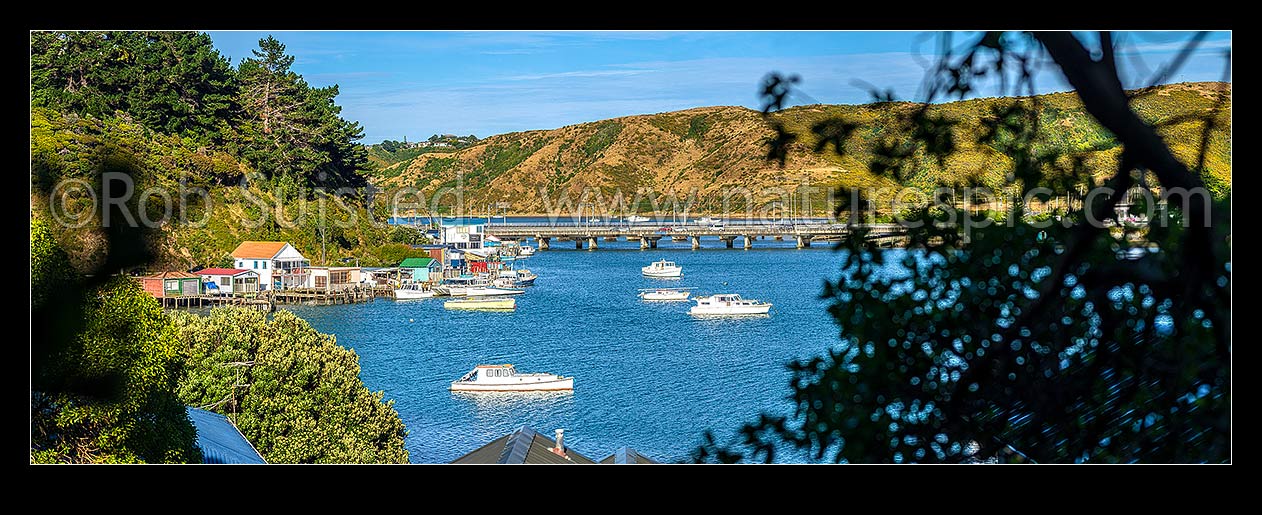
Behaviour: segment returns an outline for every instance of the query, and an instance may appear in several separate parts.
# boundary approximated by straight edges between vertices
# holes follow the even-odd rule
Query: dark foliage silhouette
[[[877,250],[859,231],[841,245],[840,277],[823,285],[842,338],[826,355],[790,363],[793,416],[765,414],[743,428],[735,442],[719,442],[709,433],[693,458],[697,461],[774,461],[784,453],[798,453],[808,460],[834,462],[952,462],[1017,459],[1044,462],[1225,462],[1230,460],[1230,192],[1211,184],[1215,197],[1205,192],[1205,155],[1229,100],[1229,86],[1213,91],[1216,106],[1200,116],[1157,120],[1131,109],[1129,101],[1148,90],[1125,91],[1114,59],[1121,51],[1110,33],[1100,33],[1087,43],[1067,31],[1047,33],[984,33],[957,49],[950,33],[940,36],[937,57],[923,82],[921,101],[886,132],[869,169],[898,177],[913,172],[923,159],[947,159],[965,137],[999,151],[1011,161],[1008,182],[1023,193],[1042,186],[1061,192],[1098,186],[1114,188],[1054,220],[1031,219],[1020,201],[1007,214],[1013,225],[987,225],[965,210],[967,228],[941,207],[916,209],[910,219],[933,222],[909,230],[907,252]],[[1056,127],[1043,127],[1034,81],[1039,66],[1054,66],[1073,87],[1090,115],[1112,135],[1108,144],[1121,148],[1116,170],[1094,169],[1077,154],[1046,140]],[[934,114],[933,101],[973,94],[989,83],[1015,98],[985,116],[980,134],[953,132],[954,121]],[[1093,224],[1088,221],[1114,219],[1131,187],[1147,188],[1166,200],[1142,226]],[[1199,155],[1182,162],[1155,131],[1162,124],[1191,124],[1202,134]],[[839,118],[814,126],[815,150],[844,153],[850,121]],[[781,108],[796,82],[773,74],[765,83],[767,113]],[[774,126],[778,136],[769,141],[769,158],[783,162],[796,136]],[[1205,37],[1198,33],[1176,58],[1154,75],[1154,85],[1168,78]],[[851,210],[851,220],[862,219],[862,192],[841,192],[839,210]],[[1146,249],[1139,260],[1120,259],[1132,246]],[[877,101],[893,101],[893,92],[871,88]]]

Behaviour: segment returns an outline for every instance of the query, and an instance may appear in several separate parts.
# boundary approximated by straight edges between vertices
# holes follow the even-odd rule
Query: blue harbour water
[[[540,275],[536,285],[519,297],[515,313],[445,311],[442,298],[332,306],[286,306],[320,331],[336,335],[338,342],[358,352],[364,381],[371,390],[385,390],[409,431],[407,446],[413,463],[448,462],[525,424],[548,436],[557,428],[565,428],[568,447],[598,461],[624,445],[660,461],[685,460],[700,443],[703,430],[712,429],[722,439],[762,412],[789,413],[788,361],[818,355],[838,341],[838,329],[826,312],[827,302],[819,298],[824,278],[836,276],[841,257],[826,244],[798,251],[790,241],[757,240],[753,250],[727,249],[717,240],[703,240],[703,250],[691,251],[688,243],[662,240],[659,249],[640,251],[636,242],[601,242],[599,251],[575,250],[570,242],[553,242],[553,248],[518,263]],[[549,372],[576,377],[573,393],[451,393],[448,384],[480,363],[513,363],[521,372]],[[637,289],[664,285],[696,287],[693,296],[729,292],[774,303],[769,317],[694,320],[686,311],[694,303],[651,303],[638,300]],[[642,278],[639,267],[664,257],[684,266],[684,277],[678,281]]]

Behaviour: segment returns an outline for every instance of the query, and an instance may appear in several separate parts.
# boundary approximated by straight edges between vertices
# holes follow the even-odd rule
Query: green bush
[[[317,332],[309,324],[286,310],[277,312],[271,319],[256,310],[229,307],[215,309],[206,317],[185,313],[172,314],[188,363],[188,374],[179,386],[179,397],[190,405],[205,407],[229,416],[269,463],[406,463],[405,428],[393,406],[393,401],[383,401],[384,392],[371,392],[359,378],[360,369],[356,353],[337,344],[335,337]]]

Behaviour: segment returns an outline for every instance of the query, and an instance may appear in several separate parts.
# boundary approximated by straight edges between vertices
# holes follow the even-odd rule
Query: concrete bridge
[[[774,223],[731,224],[719,225],[688,223],[641,224],[543,224],[509,223],[488,225],[484,231],[502,240],[515,241],[534,239],[541,251],[549,249],[553,239],[560,241],[574,241],[576,249],[588,248],[595,251],[599,246],[599,241],[616,241],[620,238],[640,242],[640,249],[656,248],[661,238],[670,238],[674,241],[691,241],[692,250],[701,248],[701,237],[713,237],[723,242],[727,248],[734,248],[734,240],[742,238],[744,249],[750,249],[757,237],[773,237],[777,240],[793,238],[798,248],[809,248],[813,240],[837,240],[860,228],[869,229],[868,239],[887,241],[901,239],[906,229],[898,224],[858,224],[854,225],[821,223],[801,224]]]

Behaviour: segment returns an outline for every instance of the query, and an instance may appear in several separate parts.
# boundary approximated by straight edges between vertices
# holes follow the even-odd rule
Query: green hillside
[[[467,206],[476,209],[491,202],[509,202],[518,213],[549,211],[562,192],[576,200],[587,187],[599,192],[607,199],[621,192],[629,206],[640,188],[661,194],[697,192],[701,211],[724,211],[724,191],[746,187],[757,204],[774,198],[782,188],[810,185],[821,191],[838,187],[898,187],[892,179],[872,173],[869,167],[878,144],[893,131],[896,115],[916,107],[908,102],[861,105],[816,105],[793,107],[770,116],[798,136],[783,168],[767,160],[767,139],[772,136],[771,123],[754,110],[738,107],[709,107],[649,115],[630,116],[541,131],[529,131],[492,136],[471,147],[451,153],[417,155],[374,171],[370,180],[383,188],[418,187],[429,197],[443,188],[464,185]],[[983,117],[1018,101],[1030,105],[1030,99],[986,98],[934,105],[929,114],[952,120],[956,151],[942,162],[918,155],[917,165],[904,179],[905,185],[929,189],[940,184],[977,184],[1002,187],[1012,169],[1012,160],[989,146],[974,145]],[[1096,174],[1112,173],[1120,151],[1112,137],[1088,116],[1073,93],[1060,93],[1038,96],[1041,129],[1037,146],[1077,157]],[[1157,124],[1178,157],[1192,163],[1200,143],[1200,121],[1181,119],[1207,112],[1217,91],[1231,86],[1223,83],[1186,83],[1156,87],[1137,95],[1133,105],[1150,123]],[[1230,99],[1212,136],[1206,164],[1206,182],[1224,191],[1230,187]],[[831,148],[817,154],[811,127],[825,119],[842,119],[856,126],[840,157]],[[727,212],[745,209],[744,200],[727,194]],[[830,208],[823,193],[810,197],[817,211]],[[637,210],[652,211],[651,195],[643,194]]]

